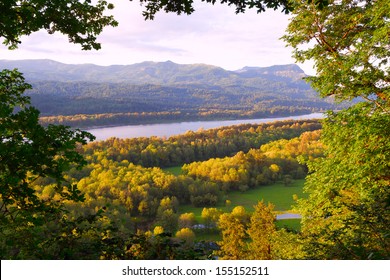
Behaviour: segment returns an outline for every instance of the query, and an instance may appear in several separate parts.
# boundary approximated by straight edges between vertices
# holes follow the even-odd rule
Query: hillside
[[[270,81],[302,84],[303,88],[310,88],[301,80],[305,75],[303,71],[297,66],[292,64],[268,67],[245,67],[236,71],[229,71],[219,67],[205,64],[177,64],[170,61],[162,62],[145,62],[129,65],[122,65],[100,66],[92,64],[66,64],[50,60],[0,60],[0,65],[4,68],[18,68],[30,82],[41,81],[78,82],[82,81],[112,83],[129,83],[135,85],[151,84],[162,85],[184,85],[231,86],[252,86],[259,89]]]
[[[230,71],[214,66],[202,64],[193,64],[183,65],[170,62],[146,62],[130,65],[99,66],[91,64],[70,65],[48,60],[23,60],[17,61],[1,60],[0,65],[4,68],[18,68],[33,86],[29,94],[32,98],[32,104],[40,110],[43,117],[64,116],[60,118],[43,119],[44,122],[52,122],[85,127],[93,125],[134,124],[178,120],[231,119],[294,115],[337,108],[331,101],[318,98],[316,92],[302,79],[306,74],[296,65],[281,65],[269,67],[245,67],[236,71]],[[69,116],[84,115],[75,117]]]

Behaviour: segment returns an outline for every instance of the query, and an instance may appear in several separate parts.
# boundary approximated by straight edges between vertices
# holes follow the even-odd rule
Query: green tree
[[[68,220],[63,203],[68,200],[76,202],[84,199],[75,185],[66,182],[64,172],[73,167],[79,168],[86,163],[78,151],[79,146],[94,138],[91,134],[78,130],[71,130],[67,127],[50,125],[45,128],[39,124],[39,111],[30,106],[30,99],[22,94],[32,87],[24,81],[22,74],[15,70],[3,70],[0,74],[0,223],[0,236],[1,258],[61,258],[72,257],[69,249],[82,246],[69,246],[89,234],[91,242],[92,235],[88,233],[90,227],[81,226],[85,219]],[[94,4],[89,1],[67,0],[42,1],[38,0],[22,1],[11,0],[0,2],[0,36],[10,49],[15,49],[21,42],[20,38],[42,29],[46,29],[50,35],[57,31],[67,35],[70,42],[78,44],[85,50],[100,48],[100,44],[96,42],[96,36],[101,33],[105,26],[116,26],[117,22],[110,16],[103,15],[105,10],[112,9],[113,5],[100,0]],[[40,198],[32,184],[40,178],[49,178],[55,185],[54,191],[57,195]],[[101,238],[106,234],[97,234]],[[95,251],[91,256],[97,256]],[[90,217],[89,223],[94,217]]]
[[[145,10],[143,14],[146,19],[153,19],[156,13],[162,10],[166,12],[174,12],[178,14],[191,14],[195,11],[192,0],[175,0],[167,1],[159,0],[161,1],[151,0],[140,0],[141,4],[145,4]],[[253,8],[257,10],[257,13],[264,12],[266,8],[271,8],[276,10],[281,7],[283,11],[287,13],[291,8],[288,0],[220,0],[220,4],[226,3],[230,6],[235,6],[236,13],[242,13],[249,9]],[[215,0],[202,0],[202,2],[206,2],[213,5],[219,1]]]
[[[161,226],[164,230],[164,232],[166,232],[170,234],[174,233],[177,229],[178,227],[178,214],[175,213],[173,209],[166,209],[158,212],[156,219],[156,225]]]
[[[67,183],[64,176],[64,172],[75,166],[80,169],[85,163],[84,159],[77,151],[77,146],[95,138],[91,134],[77,130],[71,130],[67,127],[61,126],[49,126],[45,128],[39,124],[39,111],[29,105],[29,98],[22,93],[32,87],[25,82],[21,74],[16,71],[2,70],[0,74],[0,222],[0,244],[4,258],[11,258],[30,257],[40,253],[31,248],[44,241],[40,239],[43,234],[34,228],[59,218],[57,214],[63,211],[63,204],[64,200],[79,201],[84,199],[75,185]],[[48,199],[41,199],[37,194],[32,183],[40,178],[49,178],[55,183],[56,200]],[[26,247],[27,241],[30,245]]]
[[[326,157],[310,164],[311,173],[306,180],[305,191],[310,195],[307,199],[299,201],[299,210],[303,217],[302,231],[308,242],[306,249],[309,258],[367,259],[372,258],[389,258],[390,254],[389,230],[390,214],[389,207],[390,163],[390,115],[371,111],[372,107],[364,103],[350,109],[346,112],[330,115],[329,119],[324,122],[323,141],[328,147],[326,151]]]
[[[358,97],[365,101],[337,113],[329,113],[324,122],[322,134],[322,141],[326,147],[325,157],[309,164],[311,174],[307,179],[305,190],[310,196],[299,202],[299,211],[303,214],[302,233],[306,240],[305,250],[308,258],[330,259],[350,259],[389,258],[390,246],[388,226],[390,222],[389,200],[390,172],[390,143],[389,139],[390,113],[390,68],[389,64],[390,50],[389,32],[390,28],[390,2],[386,0],[368,1],[359,0],[329,1],[329,5],[320,9],[315,5],[315,1],[298,0],[293,2],[293,16],[284,39],[294,50],[294,56],[300,62],[313,60],[316,67],[317,75],[308,79],[316,90],[324,97],[330,96],[339,101],[348,100]]]
[[[271,237],[271,254],[272,254],[271,258],[276,260],[280,259],[285,260],[301,260],[306,258],[305,251],[304,253],[302,240],[298,234],[285,229],[280,229],[275,232]]]
[[[99,0],[94,4],[87,0],[80,1],[76,0],[16,0],[11,0],[7,1],[1,1],[0,6],[1,13],[0,16],[0,37],[4,38],[3,43],[12,49],[16,48],[21,42],[21,36],[25,35],[29,35],[34,32],[44,29],[51,35],[57,31],[67,35],[71,43],[81,44],[83,50],[97,49],[101,48],[96,36],[100,34],[105,26],[117,26],[118,23],[110,16],[104,15],[104,12],[115,7],[104,0]]]
[[[293,53],[298,62],[303,62],[311,59],[315,61],[316,75],[308,78],[314,88],[324,97],[332,96],[340,101],[349,100],[356,97],[360,97],[389,113],[388,108],[389,73],[389,64],[388,60],[390,52],[388,36],[390,25],[388,18],[390,7],[389,1],[385,0],[370,1],[360,0],[328,1],[329,5],[320,9],[316,6],[316,1],[296,0],[294,2],[293,18],[287,29],[287,34],[282,38],[295,49]]]
[[[78,198],[79,194],[74,186],[63,187],[65,179],[63,173],[75,164],[79,168],[86,163],[77,150],[78,145],[93,140],[94,136],[89,133],[78,130],[71,130],[67,127],[50,125],[46,128],[39,124],[39,111],[29,105],[29,97],[23,95],[24,91],[32,87],[26,83],[20,72],[15,71],[3,70],[0,75],[0,166],[1,198],[5,212],[12,214],[5,210],[8,206],[13,205],[20,209],[32,206],[38,206],[43,201],[38,201],[33,191],[29,189],[30,183],[41,177],[51,177],[57,185],[56,190],[64,198]]]

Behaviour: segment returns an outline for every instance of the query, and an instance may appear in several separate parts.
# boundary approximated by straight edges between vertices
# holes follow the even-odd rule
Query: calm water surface
[[[138,125],[120,126],[101,128],[87,130],[91,133],[96,136],[96,140],[104,140],[111,137],[124,138],[149,137],[153,136],[162,137],[167,137],[184,133],[189,130],[194,131],[201,129],[208,129],[227,126],[251,123],[252,124],[294,119],[293,120],[324,118],[322,113],[313,113],[305,115],[276,118],[250,119],[220,121],[202,121],[186,122],[168,123],[158,124]]]

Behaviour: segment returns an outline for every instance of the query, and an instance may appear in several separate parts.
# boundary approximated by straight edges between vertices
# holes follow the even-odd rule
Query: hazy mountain
[[[0,60],[0,68],[18,68],[24,75],[27,81],[33,85],[33,89],[28,91],[33,105],[40,110],[42,116],[54,116],[89,115],[88,120],[81,116],[69,119],[65,122],[76,126],[123,124],[149,122],[171,121],[176,120],[249,118],[309,113],[336,108],[331,100],[320,99],[315,91],[302,79],[306,74],[295,64],[266,67],[247,67],[234,71],[229,71],[216,66],[201,64],[177,64],[170,61],[164,62],[145,62],[129,65],[98,66],[91,64],[65,64],[49,60]],[[56,121],[62,120],[60,116]]]
[[[261,88],[270,81],[288,83],[299,84],[303,87],[308,88],[306,84],[302,79],[305,75],[303,71],[295,64],[266,67],[248,67],[235,71],[229,71],[219,67],[203,64],[177,64],[170,61],[164,62],[145,62],[129,65],[100,66],[92,64],[65,64],[50,60],[0,60],[0,68],[17,68],[23,73],[29,82],[38,81],[58,81],[63,82],[78,81],[99,82],[122,83],[127,83],[135,85],[151,84],[162,85],[177,85],[190,84],[194,85],[233,86],[243,86]]]

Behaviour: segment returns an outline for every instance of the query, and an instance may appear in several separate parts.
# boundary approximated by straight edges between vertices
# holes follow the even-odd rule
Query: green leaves
[[[143,11],[143,15],[146,20],[153,20],[156,13],[162,10],[166,12],[173,12],[179,15],[184,14],[191,15],[195,10],[193,4],[193,0],[187,0],[183,1],[179,0],[170,1],[164,0],[140,0],[141,4],[145,5],[145,11]],[[219,2],[222,4],[226,4],[229,6],[235,6],[235,13],[244,13],[248,9],[256,9],[257,13],[265,12],[267,8],[276,10],[281,8],[283,13],[288,13],[292,10],[292,6],[290,4],[288,0],[220,0]],[[202,2],[206,2],[213,5],[219,1],[215,0],[202,0]],[[327,0],[317,0],[320,4],[320,5],[327,2]]]
[[[3,43],[11,49],[15,49],[21,42],[21,36],[28,35],[41,29],[45,29],[50,34],[60,32],[67,35],[70,43],[80,44],[83,50],[100,49],[100,44],[96,42],[98,36],[102,31],[105,26],[117,26],[118,24],[113,17],[104,15],[104,11],[113,9],[113,5],[105,1],[100,0],[95,4],[91,4],[91,1],[64,0],[54,0],[50,1],[35,0],[23,1],[11,0],[0,3],[0,9],[2,12],[0,15],[1,28],[0,26],[0,37],[4,38]]]
[[[83,201],[83,196],[75,186],[67,183],[63,173],[74,166],[81,167],[86,163],[76,149],[79,145],[95,138],[91,134],[77,130],[72,130],[64,126],[50,126],[45,128],[39,124],[39,111],[32,107],[28,107],[29,103],[29,98],[23,95],[25,90],[31,88],[24,80],[21,74],[17,71],[3,70],[0,74],[0,165],[0,247],[5,250],[1,258],[30,258],[27,252],[29,247],[33,252],[39,246],[31,240],[31,244],[26,245],[24,240],[39,238],[42,235],[39,228],[48,221],[55,219],[63,212],[63,200],[78,201]],[[40,178],[50,178],[56,185],[54,189],[58,195],[56,200],[38,198],[33,182]],[[15,239],[10,249],[4,241],[11,237]]]
[[[26,90],[31,89],[31,85],[25,83],[24,77],[18,71],[2,70],[0,73],[0,117],[4,117],[9,114],[13,112],[16,106],[25,106],[30,102],[30,98],[27,96],[23,96],[22,93]]]
[[[388,1],[329,1],[329,5],[321,9],[313,2],[308,6],[306,0],[295,1],[294,16],[283,39],[294,49],[293,54],[298,61],[314,60],[317,73],[316,77],[308,78],[312,85],[323,97],[333,96],[339,101],[350,100],[356,97],[364,97],[374,103],[379,102],[378,97],[385,93],[388,101],[390,66],[388,60],[390,53],[390,44],[388,38],[390,26],[387,16],[390,12],[390,5]]]
[[[347,110],[337,113],[330,113],[324,123],[322,140],[327,147],[325,158],[310,165],[312,174],[308,176],[305,191],[309,193],[309,199],[299,201],[299,210],[303,216],[303,226],[302,230],[308,240],[307,249],[310,258],[345,258],[349,259],[388,258],[389,252],[388,225],[390,221],[389,193],[390,181],[390,141],[390,116],[379,112],[372,113],[372,105],[365,103],[361,103]]]
[[[308,78],[312,85],[323,97],[332,96],[339,101],[360,98],[363,102],[337,113],[330,112],[323,123],[322,138],[323,144],[327,147],[325,157],[309,164],[311,174],[308,176],[305,191],[310,194],[308,199],[300,200],[298,210],[303,214],[303,223],[302,230],[306,244],[307,258],[345,259],[390,258],[390,243],[388,233],[388,226],[390,222],[389,190],[390,182],[390,105],[389,101],[390,89],[390,66],[389,62],[390,52],[389,34],[390,24],[388,17],[390,13],[390,2],[385,0],[371,1],[330,1],[328,6],[320,8],[312,1],[308,6],[305,0],[296,0],[294,4],[293,18],[283,39],[294,48],[294,56],[299,61],[314,60],[316,68],[317,76]]]

